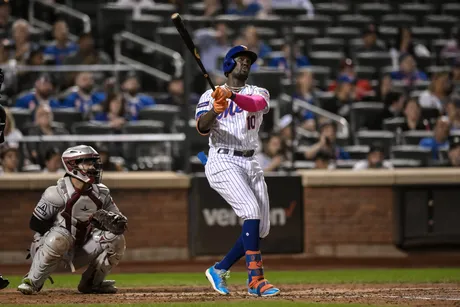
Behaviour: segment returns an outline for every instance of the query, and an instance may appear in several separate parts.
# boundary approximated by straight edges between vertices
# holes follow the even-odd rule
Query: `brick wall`
[[[320,248],[328,247],[329,251],[324,253],[331,255],[338,255],[336,250],[339,246],[377,245],[383,246],[392,244],[392,234],[393,224],[392,220],[393,194],[391,187],[354,187],[307,187],[304,191],[305,242],[305,252],[310,255],[318,255],[322,253]]]
[[[112,195],[119,208],[129,218],[129,229],[126,235],[127,247],[131,249],[142,248],[187,248],[188,244],[188,200],[188,189],[153,189],[151,190],[113,190]],[[0,214],[1,218],[0,229],[0,251],[4,252],[11,251],[26,251],[30,244],[33,234],[28,225],[34,207],[43,191],[18,190],[8,191],[2,189],[0,199]]]

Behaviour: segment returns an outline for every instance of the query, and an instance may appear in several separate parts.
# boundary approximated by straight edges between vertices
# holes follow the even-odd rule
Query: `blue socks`
[[[242,233],[235,244],[232,248],[227,254],[224,259],[215,265],[215,268],[220,270],[221,269],[228,270],[241,258],[245,255],[245,251],[249,250],[252,251],[259,251],[259,244],[260,240],[259,235],[259,230],[260,220],[246,220],[243,224],[243,228]]]

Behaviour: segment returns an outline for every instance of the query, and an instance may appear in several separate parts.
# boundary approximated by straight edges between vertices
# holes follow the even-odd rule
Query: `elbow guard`
[[[34,215],[33,214],[30,220],[29,227],[34,231],[39,233],[43,236],[53,225],[53,221],[51,221],[41,220]]]

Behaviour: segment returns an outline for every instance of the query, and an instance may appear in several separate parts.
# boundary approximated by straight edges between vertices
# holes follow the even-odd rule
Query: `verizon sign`
[[[225,254],[231,247],[240,233],[243,222],[219,194],[210,188],[206,178],[199,175],[193,178],[190,199],[190,230],[191,238],[190,243],[193,256]],[[286,177],[275,176],[266,178],[270,200],[270,234],[260,243],[264,253],[303,253],[303,215],[302,188],[300,176]]]

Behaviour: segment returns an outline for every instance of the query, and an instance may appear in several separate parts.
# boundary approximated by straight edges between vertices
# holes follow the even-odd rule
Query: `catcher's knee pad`
[[[126,244],[124,235],[115,235],[109,232],[104,232],[102,236],[100,237],[99,242],[101,245],[103,251],[106,251],[107,255],[107,259],[112,266],[116,266],[122,258],[124,254],[126,248]]]
[[[44,240],[43,248],[51,255],[57,257],[61,257],[66,254],[73,245],[73,239],[69,232],[65,229],[61,227],[53,227],[46,236]]]

